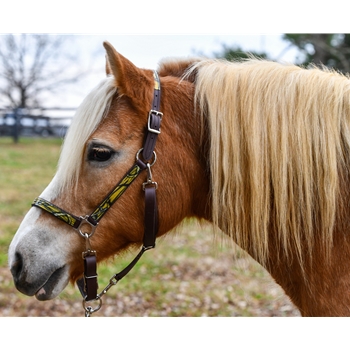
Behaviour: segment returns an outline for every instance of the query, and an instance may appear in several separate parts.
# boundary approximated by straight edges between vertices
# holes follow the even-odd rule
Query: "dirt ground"
[[[169,236],[157,240],[157,247],[144,255],[133,270],[104,296],[102,308],[92,316],[101,317],[232,317],[236,316],[257,317],[294,317],[300,315],[289,299],[266,271],[244,252],[219,243],[219,238],[212,235],[212,226],[191,222],[179,228]],[[24,296],[16,290],[9,269],[4,265],[0,270],[0,317],[84,317],[84,311],[81,297],[75,286],[69,285],[58,297],[51,301],[39,302],[33,297]],[[99,292],[107,285],[109,280],[119,269],[123,258],[119,257],[114,261],[98,265]],[[132,251],[130,256],[123,257],[129,263],[134,256]],[[92,307],[98,307],[93,302]]]
[[[188,268],[177,268],[176,273],[178,278],[184,277],[185,282],[180,283],[177,290],[167,292],[165,296],[149,295],[141,290],[127,293],[119,288],[111,289],[103,299],[102,309],[92,315],[100,317],[116,317],[127,316],[131,317],[150,316],[156,317],[161,316],[242,316],[275,317],[293,317],[301,316],[277,284],[264,278],[264,283],[260,283],[262,279],[240,278],[235,283],[244,283],[248,294],[237,293],[237,289],[231,287],[233,274],[222,273],[222,266],[215,266],[214,280],[212,272],[210,284],[206,275],[206,266],[202,263],[203,269],[196,269],[196,280],[200,282],[199,288],[205,288],[206,293],[193,292],[186,282],[188,272]],[[84,313],[81,300],[74,295],[69,298],[69,293],[50,301],[40,302],[33,297],[26,297],[17,292],[13,284],[10,272],[7,268],[0,268],[0,317],[83,317]],[[222,290],[219,286],[228,286]],[[71,285],[67,290],[74,289]],[[263,298],[264,293],[269,296]]]

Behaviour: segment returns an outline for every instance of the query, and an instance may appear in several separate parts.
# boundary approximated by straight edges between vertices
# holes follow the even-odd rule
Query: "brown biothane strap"
[[[145,187],[145,211],[144,220],[145,218],[144,227],[144,231],[143,246],[147,248],[152,248],[155,246],[156,236],[158,229],[158,212],[157,208],[156,187],[154,186]]]
[[[86,295],[85,300],[90,301],[90,300],[94,300],[96,297],[98,288],[97,271],[96,256],[94,255],[88,255],[84,257],[84,278],[82,279],[84,282],[84,288],[83,290]]]
[[[158,75],[156,71],[154,71],[154,93],[153,97],[152,108],[149,113],[147,129],[145,136],[144,144],[142,154],[142,156],[145,162],[150,161],[153,156],[153,151],[154,151],[157,138],[160,133],[160,126],[162,119],[163,114],[160,111],[161,87]]]

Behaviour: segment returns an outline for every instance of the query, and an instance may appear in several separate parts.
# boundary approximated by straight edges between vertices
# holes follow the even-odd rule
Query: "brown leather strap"
[[[152,112],[150,112],[148,125],[152,131],[148,131],[146,134],[142,156],[145,162],[150,161],[153,156],[153,153],[158,136],[158,133],[154,132],[156,131],[160,132],[161,116],[156,114]]]
[[[95,300],[97,296],[98,285],[97,274],[97,270],[96,255],[88,255],[84,257],[84,278],[83,278],[77,282],[79,288],[86,301]]]
[[[143,246],[142,248],[138,254],[132,261],[132,262],[127,265],[123,270],[113,276],[112,279],[115,279],[117,283],[119,281],[128,274],[140,259],[141,257],[147,249],[146,250]]]
[[[145,187],[145,217],[144,226],[145,224],[143,244],[145,248],[154,248],[155,246],[156,237],[158,232],[158,212],[156,194],[156,187],[152,185]]]
[[[146,135],[145,133],[145,137],[143,149],[142,156],[145,162],[147,162],[151,160],[157,139],[157,138],[160,133],[160,126],[162,118],[162,114],[160,111],[160,106],[161,94],[160,81],[157,72],[154,72],[155,85],[153,97],[152,108],[149,114]]]

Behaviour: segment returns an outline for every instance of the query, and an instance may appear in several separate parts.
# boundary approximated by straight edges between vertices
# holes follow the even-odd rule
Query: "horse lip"
[[[43,301],[53,299],[56,295],[54,292],[54,290],[57,285],[63,276],[64,275],[66,266],[62,266],[54,271],[46,281],[38,290],[35,294],[36,299],[40,301]]]

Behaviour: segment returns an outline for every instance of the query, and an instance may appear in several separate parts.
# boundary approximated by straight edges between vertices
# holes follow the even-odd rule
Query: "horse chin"
[[[44,301],[53,299],[61,293],[67,285],[69,281],[68,266],[64,266],[54,271],[48,279],[44,284],[35,294],[36,299],[40,301]]]

